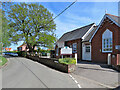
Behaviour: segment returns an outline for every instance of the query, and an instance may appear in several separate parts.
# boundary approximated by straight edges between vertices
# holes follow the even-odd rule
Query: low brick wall
[[[120,54],[117,54],[117,65],[120,65]]]
[[[112,68],[118,71],[119,73],[120,71],[120,65],[115,66],[113,65],[112,64]]]
[[[120,72],[120,54],[113,54],[112,53],[111,62],[113,69],[115,69]],[[114,55],[114,56],[113,57],[113,55]]]
[[[28,58],[34,60],[32,61],[36,61],[50,67],[63,72],[69,73],[74,71],[75,69],[75,65],[70,65],[62,64],[58,62],[58,59],[50,58],[40,58],[37,56],[25,56]]]

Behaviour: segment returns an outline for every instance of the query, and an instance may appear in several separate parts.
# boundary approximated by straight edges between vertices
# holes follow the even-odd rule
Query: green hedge
[[[62,58],[64,59],[59,59],[59,62],[65,64],[76,64],[76,59],[74,58]]]
[[[17,53],[19,51],[7,51],[5,52],[12,53]]]
[[[24,51],[19,51],[17,52],[18,56],[22,56],[25,57],[26,56],[26,52]]]
[[[48,50],[39,49],[37,50],[38,54],[39,52],[43,55],[41,56],[47,56],[47,53],[50,53],[50,50]]]

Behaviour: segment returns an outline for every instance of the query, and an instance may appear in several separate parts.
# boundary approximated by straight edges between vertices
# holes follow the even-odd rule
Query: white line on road
[[[77,88],[82,88],[78,82],[77,83],[77,79],[76,81],[75,79],[70,73],[69,75],[77,85],[79,87]]]
[[[78,83],[78,87],[81,88],[81,87]]]
[[[76,81],[75,79],[75,83],[79,83]]]

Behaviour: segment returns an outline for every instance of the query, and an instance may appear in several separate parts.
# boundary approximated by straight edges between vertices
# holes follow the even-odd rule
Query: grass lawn
[[[0,57],[0,66],[4,65],[7,61],[7,59],[1,56]]]

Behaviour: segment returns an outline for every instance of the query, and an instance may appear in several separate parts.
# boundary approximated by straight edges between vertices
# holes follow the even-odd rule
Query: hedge
[[[64,59],[59,59],[59,62],[65,64],[76,64],[76,59],[74,58],[62,58]]]

